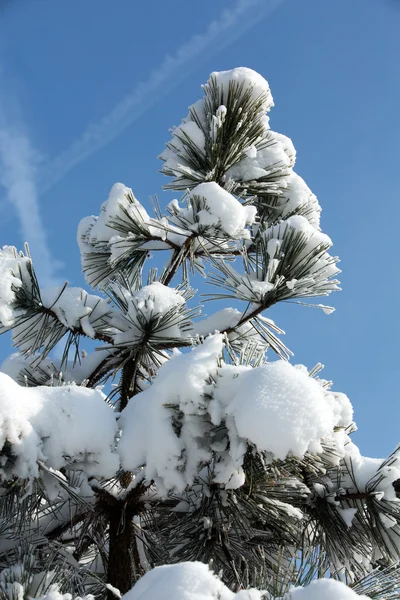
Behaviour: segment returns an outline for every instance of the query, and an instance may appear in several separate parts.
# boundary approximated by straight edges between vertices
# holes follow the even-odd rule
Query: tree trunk
[[[128,507],[124,507],[122,505],[110,507],[109,514],[109,548],[108,563],[107,582],[119,590],[123,594],[130,590],[141,573],[141,569],[136,545],[133,521],[134,514]],[[109,591],[108,594],[108,600],[116,600],[115,595]]]

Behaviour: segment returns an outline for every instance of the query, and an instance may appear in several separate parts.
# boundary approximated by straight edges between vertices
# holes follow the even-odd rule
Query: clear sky
[[[145,205],[150,194],[158,194],[162,203],[171,197],[160,190],[166,179],[159,174],[160,162],[157,158],[169,136],[168,129],[186,115],[188,105],[201,96],[200,86],[212,71],[247,66],[260,72],[270,83],[276,106],[271,113],[271,128],[292,137],[298,153],[297,170],[317,195],[323,208],[322,228],[333,240],[335,253],[341,257],[343,291],[328,300],[337,310],[331,315],[287,303],[271,311],[272,316],[287,333],[285,341],[295,353],[295,360],[311,367],[319,361],[325,364],[325,377],[334,381],[336,390],[346,392],[355,407],[355,419],[360,429],[354,438],[365,455],[387,455],[400,440],[399,379],[399,232],[400,44],[400,0],[204,0],[200,2],[181,0],[136,2],[132,0],[93,0],[62,2],[51,0],[0,0],[0,243],[20,246],[28,239],[42,279],[50,282],[57,277],[84,286],[76,240],[76,226],[83,216],[97,213],[113,182],[123,181]],[[0,340],[0,359],[11,351],[8,337]]]

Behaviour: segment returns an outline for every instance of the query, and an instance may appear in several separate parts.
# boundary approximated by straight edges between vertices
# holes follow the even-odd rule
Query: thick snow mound
[[[331,435],[337,420],[331,403],[327,400],[325,391],[318,382],[309,377],[305,369],[297,368],[284,361],[278,361],[247,371],[241,375],[241,382],[235,391],[232,401],[227,409],[227,413],[233,417],[240,437],[248,439],[260,451],[269,451],[278,459],[285,459],[290,453],[301,458],[312,443]]]
[[[48,467],[58,470],[63,467],[82,469],[89,475],[108,477],[114,476],[120,464],[114,449],[114,441],[117,430],[116,420],[112,410],[99,391],[77,386],[49,387],[42,386],[30,388],[20,386],[4,373],[0,373],[0,447],[5,453],[0,471],[0,476],[26,478],[38,476],[38,461],[43,461]],[[6,441],[10,448],[11,460],[6,460],[9,454]]]
[[[357,594],[350,588],[343,583],[332,579],[319,579],[314,581],[309,585],[305,587],[298,587],[293,589],[285,598],[285,600],[369,600],[367,596],[363,595],[361,596]]]
[[[243,590],[236,594],[228,589],[220,579],[210,571],[207,565],[199,562],[184,562],[177,564],[157,567],[146,573],[136,584],[132,589],[123,596],[123,600],[158,600],[162,598],[166,600],[259,600],[271,597],[264,592],[255,589]],[[320,579],[312,582],[309,586],[293,588],[282,600],[369,600],[367,596],[359,596],[353,590],[342,583],[331,579]]]
[[[255,590],[244,591],[234,594],[210,571],[207,565],[199,562],[188,562],[157,567],[145,574],[128,593],[123,596],[123,600],[158,600],[162,598],[166,600],[261,600],[261,593]]]
[[[120,421],[122,436],[119,446],[119,451],[123,468],[132,470],[145,465],[145,476],[147,480],[155,480],[160,490],[171,489],[183,491],[187,485],[193,482],[199,463],[210,460],[211,456],[210,450],[203,445],[204,432],[202,415],[205,411],[204,393],[211,388],[209,378],[216,375],[218,359],[222,351],[223,346],[221,334],[207,337],[203,345],[196,347],[192,352],[183,354],[178,353],[160,368],[157,376],[150,387],[135,397],[123,411]],[[174,423],[180,414],[184,416],[178,437]]]

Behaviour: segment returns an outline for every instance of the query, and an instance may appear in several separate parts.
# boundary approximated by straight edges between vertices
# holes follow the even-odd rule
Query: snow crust
[[[118,468],[119,461],[114,449],[117,427],[112,408],[106,403],[103,396],[99,391],[76,386],[27,388],[20,386],[4,373],[0,373],[0,449],[7,442],[10,446],[13,459],[9,461],[3,453],[0,472],[2,477],[9,478],[15,476],[21,478],[38,477],[38,461],[44,462],[48,467],[58,470],[65,467],[83,470],[89,475],[109,477],[113,476]]]

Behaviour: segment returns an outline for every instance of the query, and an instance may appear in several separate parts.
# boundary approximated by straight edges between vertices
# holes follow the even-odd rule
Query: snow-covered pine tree
[[[156,202],[152,217],[128,187],[116,183],[97,217],[87,217],[79,224],[78,237],[86,283],[99,291],[99,296],[68,285],[46,289],[40,288],[29,252],[5,246],[0,253],[0,319],[3,332],[10,331],[18,352],[5,361],[0,372],[0,599],[35,598],[56,600],[65,594],[114,598],[118,590],[132,600],[291,599],[295,600],[376,598],[399,599],[397,562],[400,550],[400,510],[395,485],[400,476],[397,450],[387,460],[364,458],[349,437],[355,429],[350,401],[320,377],[321,364],[312,369],[289,363],[290,353],[279,337],[282,332],[268,316],[268,308],[279,302],[325,296],[338,289],[336,258],[327,253],[333,243],[320,229],[320,209],[317,199],[294,169],[295,151],[289,138],[270,130],[267,114],[274,103],[266,79],[246,68],[212,74],[203,89],[204,97],[193,105],[162,153],[163,173],[173,178],[166,187],[182,192],[182,199],[170,202],[164,215]],[[207,290],[208,318],[194,289],[203,275],[202,291]],[[95,340],[98,350],[82,357],[81,340]],[[63,358],[56,360],[51,351],[62,342],[66,346]],[[223,310],[213,311],[214,300],[226,302]]]

